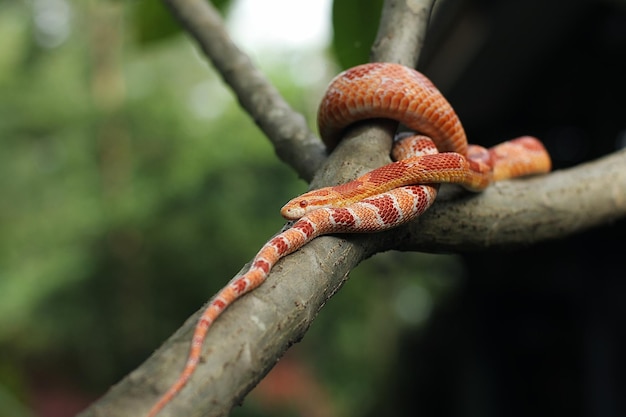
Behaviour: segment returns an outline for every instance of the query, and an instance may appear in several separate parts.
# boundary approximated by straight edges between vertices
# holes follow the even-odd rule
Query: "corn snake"
[[[392,155],[395,162],[372,171],[347,184],[311,191],[288,202],[281,210],[281,214],[294,222],[290,227],[271,239],[262,247],[253,260],[250,268],[244,275],[236,277],[213,298],[204,311],[196,326],[186,364],[179,377],[148,413],[148,417],[155,417],[176,395],[185,386],[200,362],[202,346],[210,326],[224,310],[244,294],[256,288],[265,281],[272,267],[283,257],[297,250],[317,236],[333,233],[377,232],[404,224],[425,212],[435,200],[439,183],[446,182],[457,183],[472,191],[480,191],[487,187],[491,182],[525,175],[549,172],[552,163],[542,144],[535,138],[527,136],[505,142],[488,150],[475,145],[468,145],[463,127],[451,106],[427,78],[415,70],[397,64],[373,63],[352,68],[340,74],[331,82],[318,112],[318,124],[321,136],[329,151],[335,147],[346,127],[360,120],[375,118],[388,118],[398,121],[419,134],[401,138],[394,147]]]

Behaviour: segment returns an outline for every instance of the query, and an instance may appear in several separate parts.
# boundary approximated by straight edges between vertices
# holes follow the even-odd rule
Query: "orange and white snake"
[[[481,191],[493,181],[533,174],[548,173],[551,168],[550,157],[541,143],[535,138],[526,136],[502,143],[488,150],[475,145],[468,145],[463,127],[453,109],[443,96],[427,78],[415,70],[401,65],[388,63],[371,63],[358,66],[341,73],[331,82],[319,108],[318,123],[321,136],[329,151],[335,147],[346,127],[360,120],[375,118],[385,118],[395,120],[421,134],[400,139],[394,147],[392,155],[396,162],[384,166],[346,184],[314,190],[292,200],[280,210],[285,218],[296,221],[292,226],[267,242],[256,255],[248,272],[232,281],[215,296],[204,311],[196,326],[187,362],[179,377],[148,413],[148,417],[155,417],[187,383],[199,363],[202,346],[209,328],[224,310],[244,294],[256,288],[264,282],[270,271],[279,259],[297,250],[317,236],[333,233],[377,232],[401,225],[422,214],[434,201],[437,194],[437,184],[446,182],[457,183],[472,191]]]

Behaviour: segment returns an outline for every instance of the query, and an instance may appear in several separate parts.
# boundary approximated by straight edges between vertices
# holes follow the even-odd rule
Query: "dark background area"
[[[371,415],[473,416],[626,416],[626,267],[623,256],[626,224],[624,220],[564,239],[509,252],[474,253],[463,256],[469,277],[452,299],[438,307],[424,334],[406,336],[397,362],[399,369],[411,368],[412,372],[402,373],[389,389],[393,404],[402,404],[402,411],[389,409],[389,403],[381,404]],[[626,8],[623,2],[583,1],[476,1],[445,1],[453,12],[433,21],[420,67],[444,92],[463,122],[471,142],[490,144],[527,133],[541,138],[552,156],[555,170],[570,167],[626,147]]]

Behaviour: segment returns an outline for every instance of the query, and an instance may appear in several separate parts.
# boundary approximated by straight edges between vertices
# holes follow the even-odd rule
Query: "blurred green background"
[[[278,161],[270,145],[188,37],[183,34],[159,1],[34,0],[0,2],[0,417],[69,416],[81,410],[142,361],[243,266],[283,223],[278,211],[284,202],[307,188],[289,168]],[[462,272],[451,258],[411,254],[386,254],[367,262],[321,314],[308,335],[288,357],[286,369],[305,369],[307,377],[292,371],[292,376],[320,395],[316,404],[283,399],[269,388],[251,396],[235,415],[361,415],[366,413],[380,382],[390,370],[396,340],[403,331],[415,331],[428,316],[433,298],[449,292]],[[337,1],[334,5],[335,20],[352,12],[354,25],[332,30],[330,3],[326,4],[327,36],[301,45],[272,42],[244,45],[292,106],[313,121],[317,103],[328,80],[342,67],[365,61],[377,25],[361,24],[378,19],[380,2]],[[220,1],[218,5],[242,40],[262,37],[256,32],[302,16],[279,16],[246,32],[234,17],[245,12],[245,2]]]

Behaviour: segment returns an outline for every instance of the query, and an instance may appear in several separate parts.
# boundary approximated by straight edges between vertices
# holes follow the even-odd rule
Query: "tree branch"
[[[266,283],[234,304],[213,325],[204,346],[203,362],[188,385],[163,412],[162,416],[225,416],[271,368],[289,346],[301,339],[322,306],[343,285],[352,269],[371,254],[390,249],[433,251],[480,250],[495,247],[512,247],[564,236],[623,217],[626,211],[626,150],[592,163],[533,179],[502,182],[477,195],[450,191],[442,194],[431,210],[411,224],[384,233],[336,237],[327,236],[316,239],[275,266]],[[141,416],[178,375],[186,359],[193,329],[201,311],[198,311],[150,358],[80,416]],[[387,162],[395,123],[364,123],[351,130],[316,175],[314,185],[319,186],[342,182]],[[432,2],[398,1],[386,1],[373,59],[415,63]],[[262,83],[259,92],[243,81],[244,87],[233,87],[239,94],[257,97],[251,101],[266,103],[261,111],[271,109],[273,98],[262,98],[266,93],[272,97],[277,93]],[[290,164],[306,153],[310,135],[303,142],[292,138],[299,135],[281,134],[277,141],[299,150],[284,151]],[[195,10],[204,0],[165,0],[182,19],[206,13]],[[209,47],[199,40],[205,52],[214,60],[226,54],[230,46]],[[204,29],[192,29],[184,23],[197,38],[219,38],[208,29],[215,23],[203,23]],[[242,105],[258,120],[262,119],[255,104],[244,104],[245,98],[241,97]],[[413,28],[413,36],[393,34],[396,26]],[[231,68],[223,76],[228,83],[240,83]],[[292,111],[279,99],[282,117],[289,118]],[[390,27],[397,12],[405,22]],[[236,55],[241,67],[249,66],[249,60]],[[272,126],[273,121],[258,122],[265,132],[265,124]],[[320,151],[316,150],[315,161],[321,161]],[[307,178],[308,170],[300,168],[301,175]]]
[[[194,38],[237,97],[241,105],[271,141],[279,158],[294,168],[303,179],[309,182],[326,157],[325,148],[317,136],[311,132],[304,117],[299,113],[293,110],[276,89],[254,65],[248,56],[235,45],[228,33],[218,12],[208,0],[163,0],[184,27]]]
[[[395,244],[397,249],[434,252],[466,252],[496,248],[501,249],[525,246],[542,241],[558,239],[619,220],[626,217],[626,149],[587,163],[539,177],[507,181],[496,183],[480,194],[472,195],[462,192],[447,196],[440,194],[436,203],[426,214],[404,228],[390,231],[388,239]]]
[[[387,0],[383,7],[379,29],[371,51],[371,61],[399,63],[411,67],[415,67],[424,42],[428,22],[431,15],[435,0],[395,0],[391,1]]]

